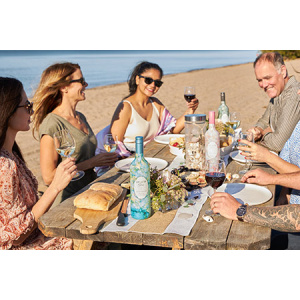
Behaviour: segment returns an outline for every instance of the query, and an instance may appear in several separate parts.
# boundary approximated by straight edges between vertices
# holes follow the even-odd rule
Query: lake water
[[[257,56],[258,50],[252,50],[169,50],[102,50],[96,51],[78,50],[59,50],[55,51],[41,50],[31,50],[25,51],[17,50],[13,51],[4,50],[0,51],[0,76],[14,77],[20,80],[23,84],[28,97],[31,97],[38,84],[43,70],[53,63],[69,61],[80,65],[84,76],[89,85],[89,88],[119,83],[127,81],[129,73],[133,69],[135,65],[144,60],[159,64],[163,70],[165,75],[189,71],[193,70],[219,67],[244,63],[253,62]]]

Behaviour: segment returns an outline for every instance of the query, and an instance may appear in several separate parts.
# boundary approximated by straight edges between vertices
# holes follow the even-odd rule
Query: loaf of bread
[[[232,144],[232,137],[230,136],[220,135],[220,148],[226,147]]]
[[[95,210],[108,211],[111,206],[120,196],[122,192],[122,188],[119,186],[114,184],[100,183],[94,183],[89,189],[82,193],[77,196],[74,200],[74,205],[78,208],[83,208]]]

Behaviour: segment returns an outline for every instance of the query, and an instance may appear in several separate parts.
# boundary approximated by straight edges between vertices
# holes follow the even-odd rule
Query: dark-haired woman
[[[28,100],[25,92],[24,92],[22,83],[16,79],[0,77],[0,187],[0,249],[72,249],[72,240],[63,238],[46,238],[37,228],[37,220],[49,209],[59,192],[65,188],[76,173],[77,169],[73,159],[67,159],[57,167],[57,171],[51,184],[40,199],[38,199],[37,192],[37,180],[26,166],[20,150],[15,140],[16,135],[20,131],[28,131],[30,128],[30,116],[33,114],[32,105]]]
[[[124,157],[129,155],[131,151],[135,151],[135,136],[143,136],[145,144],[153,140],[155,136],[168,133],[180,133],[184,126],[184,115],[194,113],[198,106],[198,101],[196,98],[187,104],[187,111],[177,120],[172,117],[161,101],[154,97],[162,85],[163,70],[156,64],[148,62],[142,62],[136,66],[132,72],[128,82],[130,94],[121,101],[115,111],[110,125],[101,131],[97,136],[98,145],[96,150],[100,152],[103,147],[103,140],[104,134],[110,130],[112,134],[118,141],[119,154]]]

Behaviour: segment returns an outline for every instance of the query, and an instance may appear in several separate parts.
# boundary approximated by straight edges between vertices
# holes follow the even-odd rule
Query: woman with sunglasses
[[[163,76],[163,70],[156,64],[144,61],[139,64],[133,69],[128,82],[130,94],[120,103],[116,109],[112,119],[111,124],[98,133],[97,138],[98,143],[97,150],[99,153],[103,147],[103,138],[106,133],[110,131],[118,143],[118,153],[122,158],[130,155],[131,151],[135,151],[135,136],[143,136],[145,144],[153,140],[155,136],[168,133],[180,133],[184,127],[184,115],[194,113],[198,106],[198,101],[196,98],[187,104],[187,109],[184,114],[177,120],[173,118],[163,104],[157,98],[153,97],[156,94],[163,83],[161,80]]]
[[[72,249],[72,240],[63,238],[46,238],[37,228],[37,220],[49,209],[59,192],[65,188],[76,173],[77,168],[73,159],[69,158],[60,164],[51,184],[40,199],[38,199],[37,190],[38,184],[36,179],[26,165],[20,150],[15,140],[17,133],[21,131],[28,131],[30,128],[30,116],[33,114],[32,105],[28,100],[22,84],[19,80],[12,78],[0,77],[0,188],[0,249],[53,249]]]
[[[34,107],[34,112],[33,119],[34,123],[33,132],[38,131],[40,142],[40,161],[42,176],[46,185],[49,185],[52,181],[61,158],[58,154],[55,149],[53,138],[54,133],[63,129],[68,129],[75,139],[76,144],[75,153],[71,156],[75,157],[77,168],[84,171],[85,175],[80,179],[72,182],[64,189],[55,202],[54,206],[72,195],[91,182],[97,177],[93,167],[99,167],[104,165],[113,166],[118,156],[114,153],[102,153],[95,156],[96,142],[96,138],[84,115],[76,110],[77,104],[85,100],[85,90],[88,85],[84,79],[79,65],[67,62],[65,63],[60,63],[49,66],[43,73],[38,87],[33,97]]]

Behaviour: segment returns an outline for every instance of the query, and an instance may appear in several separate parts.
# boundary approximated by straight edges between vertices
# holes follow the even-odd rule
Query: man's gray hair
[[[267,61],[273,64],[277,71],[280,72],[281,68],[281,66],[285,65],[283,58],[278,52],[266,52],[268,53],[263,53],[258,56],[254,62],[253,66],[255,67],[258,62]]]

